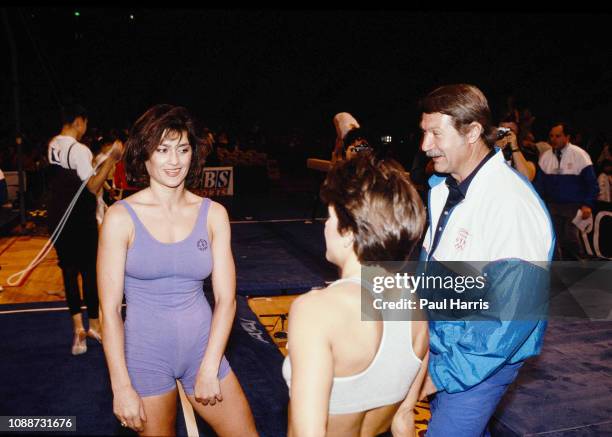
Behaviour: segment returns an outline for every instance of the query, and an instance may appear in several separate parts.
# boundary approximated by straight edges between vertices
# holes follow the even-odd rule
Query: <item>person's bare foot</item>
[[[96,340],[100,343],[102,343],[102,338],[101,331],[102,333],[100,322],[98,318],[90,318],[89,321],[89,329],[87,333],[87,336]]]
[[[87,336],[99,342],[100,343],[102,343],[102,337],[100,332],[90,327],[88,331],[87,332]]]
[[[74,335],[72,347],[72,355],[79,355],[85,353],[87,350],[86,338],[87,334],[83,328],[79,330],[74,332]]]

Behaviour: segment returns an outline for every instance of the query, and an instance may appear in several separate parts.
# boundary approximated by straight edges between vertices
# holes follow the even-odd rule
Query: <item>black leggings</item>
[[[99,315],[99,304],[97,284],[96,265],[98,232],[96,227],[76,228],[67,226],[55,245],[63,278],[66,297],[71,315],[81,314],[81,299],[78,284],[78,275],[81,274],[84,300],[86,304],[89,318],[97,319]]]
[[[62,268],[62,274],[64,283],[66,298],[71,315],[73,315],[81,313],[81,299],[78,284],[78,274],[81,273],[84,299],[87,307],[88,317],[91,319],[97,319],[99,315],[98,313],[99,303],[96,279],[96,268],[95,263],[87,268],[79,268],[75,266],[70,266]]]

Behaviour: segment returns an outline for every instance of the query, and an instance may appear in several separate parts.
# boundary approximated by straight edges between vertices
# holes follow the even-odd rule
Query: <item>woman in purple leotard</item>
[[[126,161],[129,178],[145,188],[108,209],[102,226],[98,254],[98,280],[103,324],[104,348],[112,385],[114,413],[121,423],[145,435],[175,435],[177,389],[176,380],[180,380],[187,396],[196,412],[222,436],[249,436],[257,434],[252,414],[242,389],[223,354],[235,314],[235,269],[230,244],[230,227],[227,212],[220,204],[198,196],[186,190],[198,181],[208,148],[195,134],[192,119],[184,108],[158,104],[141,116],[132,127],[126,147]],[[213,313],[202,291],[203,281],[211,272],[215,304]],[[125,327],[120,314],[124,292],[127,304]]]

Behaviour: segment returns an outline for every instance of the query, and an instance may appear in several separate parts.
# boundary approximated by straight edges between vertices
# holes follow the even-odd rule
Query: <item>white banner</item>
[[[233,187],[234,184],[233,179],[234,172],[233,171],[233,167],[204,167],[203,171],[203,175],[201,195],[206,197],[221,196],[233,196],[234,192]]]

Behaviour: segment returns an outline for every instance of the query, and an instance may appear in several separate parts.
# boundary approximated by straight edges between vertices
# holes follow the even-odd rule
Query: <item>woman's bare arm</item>
[[[393,419],[391,430],[394,437],[414,437],[415,433],[414,424],[414,416],[413,412],[417,402],[424,381],[427,373],[429,354],[429,344],[428,321],[412,321],[413,349],[416,356],[422,360],[420,368],[415,378],[405,399],[400,406]]]
[[[231,231],[228,214],[224,207],[216,202],[212,202],[209,208],[208,216],[209,236],[213,262],[212,282],[215,304],[211,327],[209,342],[201,366],[201,371],[216,378],[220,364],[231,330],[236,310],[236,277],[234,261],[231,246]]]
[[[318,296],[304,295],[295,300],[291,307],[289,320],[288,345],[292,368],[289,431],[289,437],[307,437],[324,436],[326,432],[330,396],[333,379],[333,359],[329,335],[329,320],[334,320],[328,309]]]
[[[142,421],[147,419],[140,398],[133,389],[127,370],[124,348],[124,328],[121,311],[124,289],[124,282],[125,264],[130,234],[134,228],[128,212],[122,205],[116,204],[109,208],[105,216],[100,233],[97,263],[97,277],[102,319],[103,346],[108,366],[114,398],[114,413],[122,421],[126,422],[129,427],[136,430],[143,430]]]

